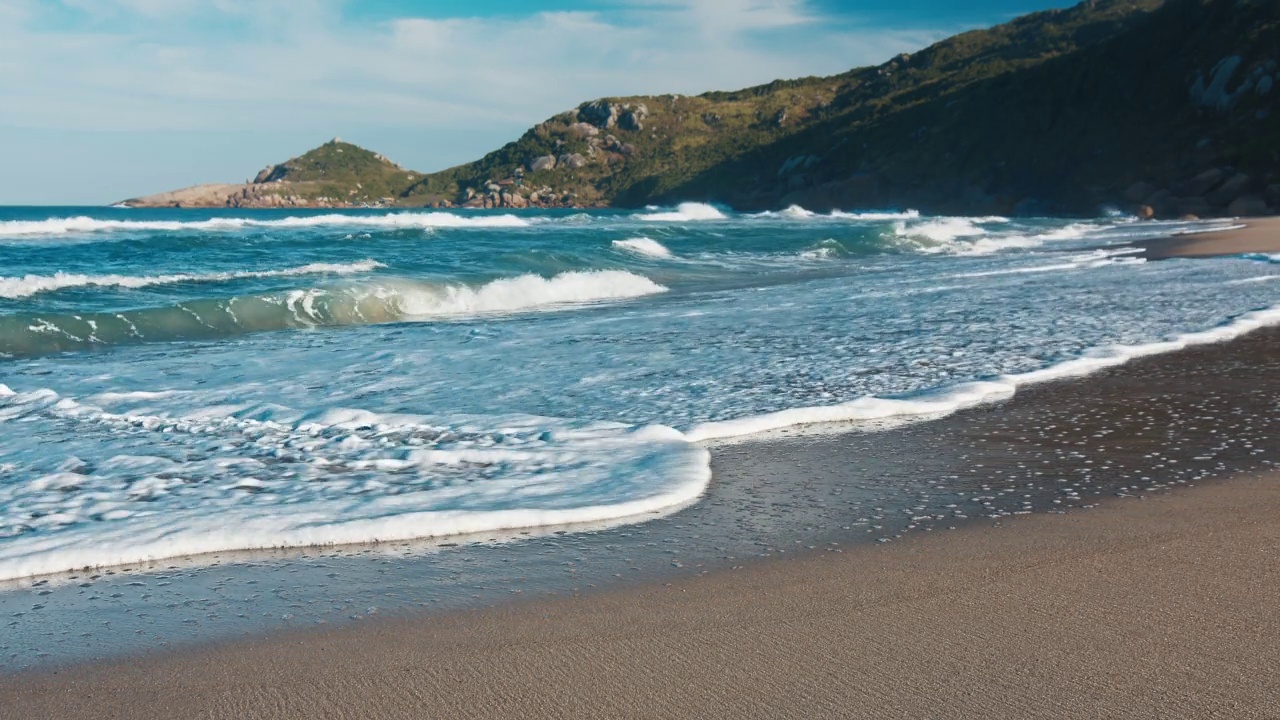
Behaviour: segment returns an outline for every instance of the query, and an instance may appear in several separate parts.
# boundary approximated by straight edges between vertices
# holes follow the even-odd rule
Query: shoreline
[[[199,652],[212,644],[267,641],[306,629],[375,624],[388,617],[415,616],[427,621],[476,608],[511,606],[512,601],[634,590],[822,549],[836,551],[1002,521],[1023,514],[1091,507],[1114,496],[1134,497],[1274,467],[1266,452],[1279,435],[1273,407],[1280,390],[1280,331],[1271,327],[1233,340],[1142,358],[1082,378],[1028,386],[1012,400],[882,432],[859,432],[856,427],[812,428],[712,448],[713,489],[697,504],[647,523],[593,532],[535,536],[426,553],[412,544],[395,544],[347,553],[320,551],[286,559],[224,557],[198,568],[166,567],[145,573],[96,573],[59,586],[34,584],[0,594],[0,615],[10,618],[0,646],[6,673],[61,670],[96,662],[131,662],[157,654]]]
[[[1260,254],[1280,254],[1280,218],[1272,217],[1240,218],[1230,229],[1205,231],[1135,242],[1134,247],[1142,248],[1143,252],[1138,256],[1153,260],[1162,260],[1178,258],[1207,258],[1237,255]]]
[[[997,529],[972,526],[947,537],[920,535],[904,543],[756,562],[735,570],[571,598],[553,599],[420,619],[395,619],[334,630],[297,632],[250,643],[229,643],[117,662],[0,679],[0,715],[35,718],[202,716],[223,717],[407,717],[419,712],[452,717],[553,717],[563,713],[618,717],[732,714],[745,717],[811,717],[834,712],[872,718],[944,712],[950,717],[1101,715],[1130,717],[1201,716],[1228,711],[1232,717],[1262,717],[1280,701],[1280,687],[1269,681],[1280,668],[1280,623],[1268,609],[1280,576],[1273,549],[1280,543],[1280,476],[1273,472],[1233,478],[1142,500],[1114,500],[1091,512],[1019,517]]]

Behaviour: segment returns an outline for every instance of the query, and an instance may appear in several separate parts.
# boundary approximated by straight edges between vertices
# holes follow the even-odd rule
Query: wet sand
[[[533,603],[417,621],[402,620],[27,677],[0,684],[0,718],[630,717],[1136,717],[1275,718],[1280,701],[1280,621],[1274,602],[1280,582],[1280,476],[1259,475],[1081,513],[1022,517],[998,529],[978,528],[891,545],[754,564],[747,568],[625,591]]]
[[[656,542],[663,523],[683,523],[715,538],[714,528],[690,520],[728,513],[762,541],[757,553],[658,579],[581,596],[537,600],[466,612],[367,621],[342,628],[307,630],[0,678],[0,718],[219,717],[235,718],[600,717],[1276,717],[1280,700],[1280,617],[1274,611],[1280,583],[1280,477],[1273,470],[1280,377],[1280,333],[1268,329],[1231,343],[1146,359],[1078,381],[1029,388],[1011,402],[881,434],[784,438],[715,449],[715,473],[730,494],[713,494],[690,515],[646,526]],[[906,516],[846,501],[847,493],[883,474],[897,485],[915,474]],[[803,506],[814,522],[793,545],[766,527],[790,518]],[[1075,507],[1067,514],[1013,515],[1032,507]],[[596,563],[639,548],[601,549]],[[892,543],[853,543],[854,535]]]
[[[1144,248],[1143,256],[1149,259],[1198,258],[1248,254],[1280,254],[1280,218],[1246,218],[1237,221],[1242,227],[1226,230],[1188,234],[1137,242],[1136,246]]]

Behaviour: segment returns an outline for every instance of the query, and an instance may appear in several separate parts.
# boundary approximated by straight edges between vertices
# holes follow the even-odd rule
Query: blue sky
[[[597,96],[732,89],[784,77],[830,74],[914,50],[958,31],[998,23],[1025,12],[1073,4],[1051,0],[591,0],[437,2],[432,0],[0,0],[0,204],[99,204],[202,182],[237,182],[337,135],[385,154],[408,168],[431,171],[474,159],[551,115]]]

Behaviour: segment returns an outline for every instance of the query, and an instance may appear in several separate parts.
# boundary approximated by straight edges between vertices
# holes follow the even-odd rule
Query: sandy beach
[[[1257,253],[1262,254],[1280,253],[1280,218],[1245,218],[1238,221],[1239,226],[1228,230],[1194,233],[1144,241],[1135,244],[1144,248],[1144,256],[1150,259],[1198,258]]]
[[[536,603],[420,621],[404,620],[16,679],[0,684],[0,715],[6,718],[629,717],[1204,717],[1273,718],[1280,703],[1280,620],[1274,613],[1274,590],[1280,582],[1280,477],[1259,474],[1149,499],[1117,501],[1087,513],[1022,517],[998,529],[977,527],[947,536],[922,536],[911,542],[753,565],[743,569],[630,591]]]

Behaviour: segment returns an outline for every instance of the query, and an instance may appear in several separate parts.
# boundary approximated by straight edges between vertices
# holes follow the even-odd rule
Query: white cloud
[[[375,24],[342,23],[338,3],[324,0],[215,0],[63,0],[66,5],[107,19],[63,32],[32,29],[37,23],[7,24],[0,62],[22,70],[0,78],[0,93],[12,100],[0,108],[0,124],[41,127],[195,129],[275,121],[319,127],[364,118],[378,124],[430,128],[519,121],[528,124],[597,95],[669,91],[686,93],[732,88],[782,77],[839,71],[921,46],[939,34],[823,28],[817,15],[800,0],[713,0],[633,5],[615,13],[561,12],[497,18],[403,18]],[[762,42],[759,36],[804,27],[802,42]],[[198,30],[211,11],[220,16],[217,34],[203,37]],[[0,9],[29,7],[5,0]]]
[[[161,135],[189,151],[189,157],[152,156],[133,167],[116,167],[122,182],[103,187],[87,185],[76,197],[110,199],[158,189],[154,180],[172,166],[186,168],[180,183],[232,179],[336,134],[360,141],[412,167],[427,170],[477,157],[553,114],[599,96],[734,89],[786,77],[833,73],[883,60],[940,38],[944,32],[893,32],[823,16],[804,0],[630,0],[607,11],[537,13],[495,17],[403,17],[375,22],[355,18],[355,0],[0,0],[0,126],[21,132],[0,133],[0,146],[18,134],[50,143],[43,151],[25,146],[9,156],[36,157],[34,169],[9,165],[0,178],[0,202],[46,197],[19,178],[50,167],[41,157],[69,157],[59,135],[79,138],[77,147],[92,149],[90,135],[108,143]],[[280,148],[281,131],[297,141],[297,147]]]

